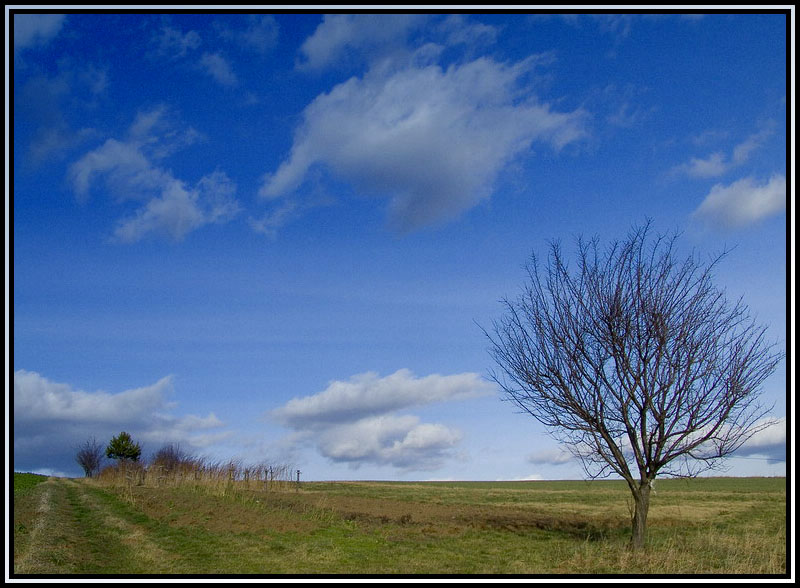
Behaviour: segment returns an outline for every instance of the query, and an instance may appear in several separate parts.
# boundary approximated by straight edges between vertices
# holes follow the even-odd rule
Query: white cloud
[[[276,238],[279,229],[299,215],[300,204],[294,200],[286,200],[264,215],[260,218],[253,218],[249,219],[249,224],[254,231],[264,234],[272,238]]]
[[[636,15],[614,14],[605,14],[603,15],[592,15],[591,17],[598,25],[600,31],[611,35],[619,41],[629,36]]]
[[[374,66],[389,61],[404,61],[415,52],[438,54],[446,46],[451,48],[457,45],[483,48],[494,43],[500,33],[500,29],[461,15],[387,14],[335,14],[325,16],[315,31],[303,44],[300,49],[301,58],[298,62],[298,68],[305,70],[318,70],[339,65],[365,62]],[[418,33],[425,30],[425,45],[414,47]]]
[[[774,121],[770,121],[764,128],[748,137],[741,143],[735,146],[732,155],[732,160],[733,164],[738,165],[744,163],[749,159],[751,153],[761,147],[766,140],[773,134],[775,125]]]
[[[204,417],[195,415],[175,416],[169,413],[173,406],[168,400],[174,389],[173,377],[167,376],[153,384],[116,393],[101,391],[91,392],[75,389],[71,385],[52,381],[35,372],[18,369],[14,374],[14,390],[13,395],[14,453],[15,467],[27,471],[55,468],[59,471],[79,471],[74,461],[75,448],[93,436],[102,444],[123,429],[153,450],[162,443],[175,442],[193,448],[202,448],[212,437],[227,434],[218,430],[225,425],[213,413]]]
[[[774,464],[786,461],[786,451],[787,447],[786,428],[787,424],[785,417],[779,418],[766,416],[748,426],[748,431],[756,431],[739,447],[716,464],[728,468],[731,464],[727,459],[749,459],[764,460]],[[714,456],[718,453],[720,442],[730,436],[735,439],[744,432],[738,427],[733,430],[730,424],[724,424],[722,428],[718,430],[712,439],[703,443],[692,452],[692,456],[698,456],[707,455]],[[673,471],[683,471],[701,470],[694,461],[685,454],[675,462],[679,464]],[[695,439],[700,438],[710,433],[709,429],[703,429],[693,433]]]
[[[321,454],[335,461],[345,462],[357,467],[366,463],[385,465],[418,471],[433,469],[439,466],[444,459],[461,438],[461,433],[440,424],[420,423],[418,418],[413,416],[401,416],[383,415],[361,419],[353,423],[335,425],[325,429],[318,437],[318,448]]]
[[[514,478],[512,481],[540,481],[545,479],[541,474],[532,474],[526,476]],[[506,481],[501,479],[496,480],[499,481]]]
[[[166,112],[166,107],[162,104],[150,110],[138,112],[134,121],[128,129],[128,134],[130,138],[135,144],[139,144],[152,142],[155,138],[154,134],[159,126],[164,120]]]
[[[760,184],[750,176],[728,185],[718,184],[714,186],[699,207],[693,213],[694,218],[729,228],[742,227],[783,212],[786,206],[786,181],[783,175],[775,174],[765,184]]]
[[[735,456],[749,456],[756,455],[767,456],[772,460],[776,462],[785,461],[786,457],[787,431],[787,423],[785,418],[771,420],[769,426],[762,429],[755,434],[735,452]]]
[[[171,179],[169,173],[153,166],[137,145],[123,142],[109,138],[102,146],[87,153],[70,167],[69,174],[76,195],[82,200],[87,199],[91,185],[96,175],[109,174],[108,181],[119,196],[133,192],[137,193],[154,191]]]
[[[118,424],[126,422],[139,425],[144,423],[152,412],[164,409],[164,396],[172,390],[172,379],[167,377],[150,386],[129,390],[116,394],[101,392],[91,393],[73,390],[69,385],[50,381],[36,373],[18,369],[14,374],[14,414],[15,424],[42,421],[56,421],[79,422],[95,421],[112,424]]]
[[[402,369],[384,378],[373,372],[356,375],[345,381],[334,381],[321,393],[311,396],[293,399],[284,406],[274,411],[273,415],[288,426],[304,428],[332,423],[349,422],[414,406],[420,406],[432,403],[470,398],[489,393],[494,387],[475,373],[467,373],[444,376],[436,374],[418,378],[407,369]]]
[[[437,423],[421,423],[417,416],[392,414],[400,410],[435,403],[458,401],[490,393],[493,387],[476,374],[468,373],[443,376],[436,374],[424,377],[417,377],[407,370],[401,370],[382,378],[371,372],[354,376],[346,381],[334,381],[321,393],[304,398],[294,399],[272,412],[272,416],[315,444],[319,453],[332,460],[356,466],[366,463],[388,465],[409,470],[426,470],[438,467],[459,442],[461,435],[459,431]]]
[[[691,158],[689,162],[680,167],[681,170],[691,177],[700,178],[716,177],[725,173],[728,169],[728,164],[726,161],[726,156],[721,152],[716,152],[704,159]]]
[[[751,458],[756,455],[760,459],[765,458],[772,463],[778,463],[786,460],[786,419],[769,417],[752,425],[759,430],[738,449],[727,457],[732,458]],[[581,459],[575,455],[575,451],[592,458],[592,462],[598,458],[596,453],[590,446],[574,447],[562,446],[538,450],[528,455],[527,460],[530,464],[556,466],[581,464]],[[700,464],[685,455],[667,465],[662,475],[667,471],[671,473],[701,471]],[[635,458],[632,452],[629,439],[623,435],[615,440],[631,466],[635,467]],[[717,448],[712,444],[708,445],[708,454],[714,454]],[[698,437],[709,432],[705,430],[694,433]],[[717,464],[730,465],[724,460]],[[693,453],[703,454],[703,450]]]
[[[65,15],[61,14],[17,14],[13,16],[14,36],[14,45],[15,49],[21,49],[46,44],[56,36],[62,28],[65,20]]]
[[[305,110],[289,156],[273,174],[265,176],[260,195],[269,199],[290,195],[300,188],[313,166],[322,165],[363,194],[388,198],[390,221],[399,230],[410,230],[456,217],[488,197],[498,173],[517,156],[527,152],[535,140],[558,149],[583,136],[583,115],[580,111],[560,113],[539,102],[519,83],[538,63],[534,57],[511,66],[483,58],[444,69],[434,65],[414,65],[403,68],[375,68],[362,78],[354,77],[315,99]]]
[[[50,127],[41,127],[31,142],[29,151],[30,163],[38,165],[52,157],[58,157],[68,150],[77,146],[94,135],[95,130],[87,128],[74,130],[59,121],[57,125]]]
[[[192,127],[181,128],[167,107],[163,104],[146,111],[140,111],[129,129],[127,143],[137,147],[151,159],[163,159],[184,148],[192,145],[202,140],[202,135]]]
[[[718,177],[747,162],[752,152],[761,147],[764,143],[774,132],[775,125],[774,121],[768,121],[760,130],[752,134],[739,144],[735,145],[729,158],[723,151],[717,151],[704,158],[698,158],[692,157],[689,162],[675,167],[672,173],[684,174],[694,178],[705,178]],[[715,136],[712,131],[701,135],[707,137]]]
[[[427,19],[425,15],[402,14],[336,14],[324,16],[322,22],[315,31],[302,45],[300,51],[304,59],[297,65],[304,69],[320,69],[336,63],[345,55],[354,53],[358,54],[369,55],[372,60],[403,46],[410,31],[424,23]]]
[[[477,44],[484,45],[493,44],[500,33],[499,29],[493,26],[469,20],[464,15],[458,14],[450,14],[446,18],[439,28],[446,34],[446,43],[448,46],[457,45],[468,45]]]
[[[238,84],[238,79],[229,62],[219,53],[204,53],[200,59],[200,66],[218,83],[225,86],[233,86]]]
[[[96,132],[90,128],[74,128],[69,122],[65,112],[68,105],[80,105],[79,108],[91,111],[96,98],[105,91],[107,83],[107,75],[105,70],[88,63],[77,64],[66,59],[59,62],[59,70],[54,76],[36,75],[26,80],[17,91],[19,95],[15,102],[15,119],[23,127],[31,130],[27,163],[37,166],[49,159],[59,158],[92,136]]]
[[[151,234],[163,234],[177,241],[181,240],[189,233],[205,225],[226,220],[238,212],[238,206],[229,196],[235,188],[225,174],[220,171],[202,178],[194,189],[189,189],[179,180],[170,179],[162,187],[160,196],[151,199],[131,217],[120,221],[114,234],[119,241],[127,243],[135,242]]]
[[[185,33],[175,28],[166,25],[161,28],[158,35],[155,39],[157,46],[157,53],[162,56],[166,56],[174,59],[184,57],[187,53],[196,49],[201,45],[201,36],[195,31],[189,31]]]
[[[243,48],[254,51],[262,55],[274,48],[278,41],[279,27],[274,15],[247,15],[247,26],[242,30],[237,30],[227,26],[228,21],[218,24],[221,29],[221,37],[234,42]]]
[[[192,187],[182,180],[174,177],[171,172],[156,165],[152,160],[165,158],[181,147],[195,142],[199,134],[192,129],[177,132],[165,118],[165,108],[159,108],[139,114],[130,128],[126,140],[109,139],[101,146],[85,155],[69,168],[69,177],[78,198],[85,201],[95,178],[101,176],[112,193],[121,201],[129,200],[144,201],[143,205],[130,216],[120,221],[115,232],[115,237],[122,242],[134,242],[152,234],[161,234],[180,241],[189,233],[207,224],[225,222],[237,214],[240,208],[234,197],[236,186],[222,171],[216,171],[203,177]]]
[[[574,455],[568,451],[562,448],[554,448],[537,451],[529,455],[527,459],[530,463],[537,464],[563,465],[569,463],[575,463],[576,459]]]

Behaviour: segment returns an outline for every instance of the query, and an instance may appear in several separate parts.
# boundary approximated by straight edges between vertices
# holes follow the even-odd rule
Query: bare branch
[[[491,375],[512,403],[538,420],[560,441],[568,445],[590,475],[616,474],[626,479],[636,495],[660,473],[689,476],[718,465],[718,460],[732,453],[763,426],[769,410],[758,403],[761,385],[785,355],[764,342],[766,329],[755,324],[741,299],[732,304],[713,283],[713,272],[725,253],[702,265],[693,254],[680,260],[675,253],[678,235],[650,237],[650,222],[602,250],[597,239],[578,239],[576,268],[570,269],[557,242],[552,243],[545,268],[533,256],[527,267],[529,279],[518,299],[503,301],[506,312],[488,334],[491,355],[500,369]]]

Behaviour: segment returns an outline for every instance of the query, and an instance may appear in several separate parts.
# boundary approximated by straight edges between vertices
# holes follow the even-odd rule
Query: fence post
[[[300,477],[301,471],[298,469],[296,472],[297,477],[296,480],[296,491],[299,491],[300,485]]]

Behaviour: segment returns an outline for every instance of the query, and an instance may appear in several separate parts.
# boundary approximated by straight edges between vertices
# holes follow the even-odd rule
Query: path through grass
[[[785,481],[777,479],[724,480],[669,480],[660,483],[651,512],[648,549],[634,555],[627,548],[629,531],[625,487],[614,482],[422,483],[304,483],[299,491],[263,492],[229,488],[224,494],[197,487],[104,487],[93,481],[50,478],[28,486],[14,496],[14,574],[154,574],[274,574],[489,574],[493,575],[708,574],[781,575],[786,568]]]

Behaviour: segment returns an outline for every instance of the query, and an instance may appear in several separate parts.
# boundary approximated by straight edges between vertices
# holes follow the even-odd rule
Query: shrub
[[[141,448],[139,444],[134,442],[129,434],[123,431],[117,436],[112,438],[106,449],[106,456],[112,459],[121,460],[138,461],[141,455]]]

